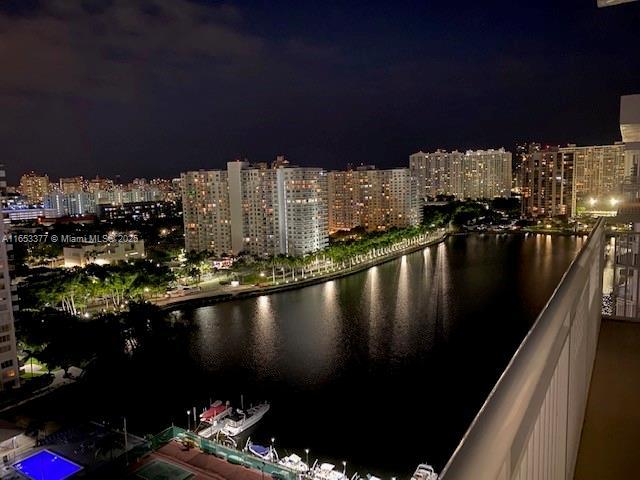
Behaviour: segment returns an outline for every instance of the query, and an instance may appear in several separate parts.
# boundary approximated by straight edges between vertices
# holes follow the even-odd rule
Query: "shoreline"
[[[234,293],[225,292],[221,293],[215,292],[208,294],[201,292],[192,296],[179,297],[172,301],[165,304],[152,303],[156,305],[163,311],[171,311],[186,307],[197,307],[211,305],[229,301],[238,300],[289,291],[323,283],[354,274],[375,266],[389,262],[407,254],[413,253],[443,242],[452,233],[444,233],[443,235],[424,244],[412,246],[384,256],[367,261],[340,271],[326,274],[311,278],[284,284],[266,287],[255,287]]]

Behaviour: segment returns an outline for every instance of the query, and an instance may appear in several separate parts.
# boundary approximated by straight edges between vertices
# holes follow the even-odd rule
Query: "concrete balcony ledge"
[[[598,344],[574,478],[577,480],[640,479],[640,322],[622,321],[606,318],[602,320]]]

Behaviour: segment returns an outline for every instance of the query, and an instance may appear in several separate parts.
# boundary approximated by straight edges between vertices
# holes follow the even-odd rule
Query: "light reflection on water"
[[[427,459],[437,463],[445,460],[535,317],[584,239],[546,235],[513,236],[480,235],[450,238],[446,242],[342,279],[294,291],[184,311],[194,321],[191,356],[205,377],[221,377],[225,391],[255,393],[274,401],[274,409],[256,435],[276,435],[293,448],[299,442],[314,443],[314,449],[339,462],[342,451],[349,451],[353,462],[399,473],[395,464],[413,464]],[[380,403],[394,402],[396,411],[421,405],[422,416],[394,425],[398,436],[410,436],[417,427],[434,432],[419,446],[376,451],[375,435]],[[344,438],[331,433],[340,424],[356,434],[364,446],[355,448],[351,433]],[[423,385],[434,385],[439,395],[422,395]],[[311,431],[302,435],[294,418],[304,422]]]
[[[312,459],[319,458],[338,464],[348,459],[350,471],[371,471],[385,477],[407,478],[419,462],[428,461],[441,469],[583,241],[572,237],[537,235],[476,235],[451,237],[443,243],[344,278],[293,291],[184,310],[173,315],[189,327],[168,347],[164,344],[125,370],[108,371],[83,393],[58,404],[56,411],[67,408],[72,416],[84,408],[94,417],[108,411],[126,416],[132,430],[141,433],[159,431],[174,422],[183,427],[187,407],[203,408],[211,397],[238,402],[242,393],[247,404],[268,398],[273,406],[251,438],[268,444],[273,435],[282,449],[300,454],[310,447]],[[417,436],[421,441],[403,441]]]

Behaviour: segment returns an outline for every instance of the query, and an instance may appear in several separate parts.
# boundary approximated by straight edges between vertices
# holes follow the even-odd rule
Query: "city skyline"
[[[108,175],[101,172],[90,174],[85,174],[76,169],[72,170],[68,173],[59,175],[52,175],[47,167],[40,169],[29,169],[7,172],[7,183],[9,187],[20,187],[20,181],[23,176],[30,175],[35,175],[39,177],[47,177],[50,185],[56,185],[56,189],[60,187],[60,182],[67,179],[80,179],[88,185],[92,182],[103,181],[111,182],[111,186],[125,186],[134,184],[138,181],[161,181],[178,180],[183,171],[214,170],[225,169],[227,164],[233,161],[248,162],[252,164],[271,163],[279,157],[285,157],[289,160],[289,156],[281,153],[274,153],[273,155],[258,159],[246,157],[240,158],[230,158],[222,160],[220,165],[211,161],[203,162],[202,166],[186,170],[176,170],[175,174],[171,174],[163,176],[150,171],[147,175],[123,175],[119,173]],[[441,153],[461,153],[502,151],[512,155],[514,163],[518,161],[517,151],[524,146],[532,144],[539,145],[545,149],[558,148],[570,148],[574,147],[583,148],[591,148],[624,143],[620,140],[608,143],[577,144],[571,142],[560,144],[541,142],[534,139],[526,141],[515,141],[508,147],[504,145],[481,148],[463,148],[454,146],[450,148],[438,147],[431,149],[412,149],[397,162],[383,165],[364,161],[358,163],[350,162],[328,166],[322,163],[310,164],[294,160],[294,164],[305,167],[316,167],[325,169],[327,172],[355,170],[361,167],[373,167],[377,169],[386,169],[403,168],[407,166],[407,158],[415,154],[421,154],[433,155]],[[7,165],[3,167],[8,170]]]
[[[0,82],[0,103],[7,121],[1,122],[0,138],[8,147],[3,159],[11,182],[15,182],[19,169],[45,171],[56,178],[71,170],[82,175],[174,177],[181,171],[203,168],[222,168],[227,161],[238,158],[261,162],[283,152],[302,166],[321,165],[328,168],[372,163],[386,169],[402,163],[406,155],[418,150],[507,148],[520,139],[539,139],[548,144],[610,144],[620,139],[616,126],[620,94],[632,93],[638,82],[639,60],[618,45],[634,45],[640,39],[632,19],[637,3],[599,11],[588,2],[541,2],[526,8],[505,2],[480,7],[471,2],[425,6],[414,4],[391,8],[382,3],[369,3],[367,11],[355,6],[324,6],[316,8],[295,4],[268,7],[160,0],[143,4],[116,2],[87,2],[76,8],[57,2],[3,2],[0,11],[1,38],[8,48],[0,52],[2,62],[16,66]],[[181,38],[170,44],[166,38]]]

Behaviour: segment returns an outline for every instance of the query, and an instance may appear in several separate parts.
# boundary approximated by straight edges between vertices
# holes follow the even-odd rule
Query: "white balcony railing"
[[[600,218],[588,240],[565,274],[547,304],[520,346],[441,474],[443,480],[525,480],[572,479],[577,455],[601,319],[604,254],[604,222]]]

